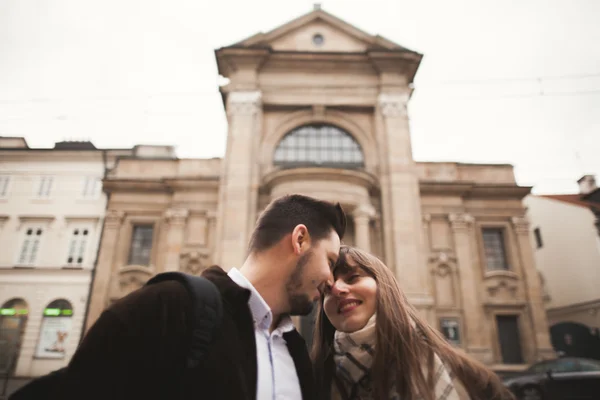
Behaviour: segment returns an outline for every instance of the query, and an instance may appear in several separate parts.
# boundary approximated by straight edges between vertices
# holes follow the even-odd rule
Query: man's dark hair
[[[250,240],[249,247],[250,253],[266,250],[278,243],[286,234],[291,233],[297,225],[304,224],[313,240],[318,241],[328,236],[333,229],[342,240],[346,227],[346,216],[339,203],[335,204],[306,196],[295,194],[281,197],[272,202],[260,216]]]

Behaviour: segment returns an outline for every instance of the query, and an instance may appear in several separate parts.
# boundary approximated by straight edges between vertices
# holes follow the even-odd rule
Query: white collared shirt
[[[295,329],[292,321],[289,316],[282,317],[280,322],[276,329],[269,333],[269,329],[272,323],[273,317],[271,309],[259,293],[239,270],[232,268],[227,275],[237,284],[251,291],[248,302],[254,322],[257,356],[257,400],[302,400],[300,385],[294,362],[288,350],[283,334]]]

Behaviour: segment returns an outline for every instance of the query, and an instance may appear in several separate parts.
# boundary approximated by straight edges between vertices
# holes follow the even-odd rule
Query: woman
[[[334,282],[324,293],[320,310],[317,315],[312,353],[318,385],[322,398],[344,399],[452,400],[495,400],[514,399],[495,374],[482,365],[451,346],[443,337],[418,315],[416,311],[408,302],[392,272],[376,257],[355,248],[342,246],[339,259],[334,269]]]

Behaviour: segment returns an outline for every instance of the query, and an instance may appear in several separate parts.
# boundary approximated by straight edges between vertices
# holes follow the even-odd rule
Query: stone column
[[[101,242],[94,274],[94,281],[90,297],[87,320],[86,319],[84,330],[87,331],[97,319],[105,308],[109,290],[111,277],[114,267],[114,261],[117,254],[116,250],[118,245],[121,228],[125,214],[121,211],[115,210],[109,210],[105,216]]]
[[[224,159],[220,185],[218,218],[217,223],[217,243],[216,262],[226,270],[240,266],[244,260],[248,242],[248,235],[251,230],[251,220],[255,213],[256,201],[258,194],[258,185],[253,185],[256,160],[255,142],[259,136],[260,122],[262,118],[261,91],[241,91],[228,93],[227,106],[227,111],[229,126],[226,154]]]
[[[555,356],[551,343],[546,313],[544,306],[540,280],[533,255],[530,239],[529,222],[525,217],[513,217],[511,220],[517,237],[518,249],[522,267],[522,272],[528,299],[530,315],[535,339],[536,348],[534,352],[537,359],[532,361],[538,361],[538,359],[547,359]]]
[[[410,301],[418,308],[431,306],[434,302],[428,289],[430,277],[427,271],[423,250],[422,221],[419,185],[415,163],[412,157],[410,134],[406,105],[409,97],[405,91],[398,93],[380,93],[378,100],[378,109],[381,114],[383,123],[381,127],[383,131],[380,135],[381,169],[382,204],[387,208],[384,212],[385,233],[392,237],[386,239],[386,259],[388,266],[394,270]]]
[[[474,218],[468,214],[450,214],[449,219],[453,233],[461,287],[462,287],[462,301],[465,332],[464,346],[467,352],[484,363],[490,365],[493,361],[490,339],[490,333],[485,323],[485,317],[480,290],[481,284],[479,265],[473,257],[474,252],[472,247],[476,245],[472,240]]]
[[[167,227],[166,241],[163,270],[166,272],[179,270],[179,260],[184,240],[186,223],[189,212],[187,209],[180,209],[174,208],[166,210],[164,216]]]
[[[374,208],[369,204],[364,204],[359,206],[353,211],[352,216],[354,221],[355,233],[355,243],[357,247],[365,251],[369,252],[371,251],[370,240],[370,221],[376,215]]]

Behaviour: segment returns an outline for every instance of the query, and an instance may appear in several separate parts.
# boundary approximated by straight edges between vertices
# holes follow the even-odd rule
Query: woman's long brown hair
[[[378,258],[358,249],[342,245],[339,259],[334,270],[347,270],[349,258],[377,281],[376,315],[376,348],[371,373],[373,394],[375,399],[387,399],[392,388],[397,391],[402,399],[413,400],[420,398],[424,400],[436,400],[434,394],[433,359],[434,353],[440,357],[446,367],[450,369],[467,390],[472,400],[501,400],[514,398],[503,385],[498,376],[481,363],[471,358],[448,343],[441,334],[427,323],[408,302],[393,273]],[[333,344],[335,329],[324,313],[322,297],[316,320],[312,352],[318,388],[323,393],[329,393],[335,376],[333,358]],[[422,368],[427,365],[427,377]]]

